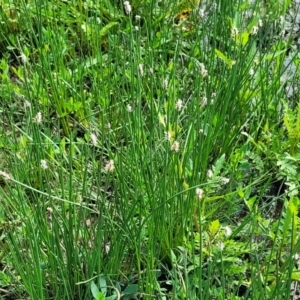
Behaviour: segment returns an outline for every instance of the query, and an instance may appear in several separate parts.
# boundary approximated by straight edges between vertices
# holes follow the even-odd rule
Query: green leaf
[[[138,290],[138,285],[136,284],[130,284],[132,285],[128,285],[124,291],[121,293],[124,295],[128,295],[136,293]]]
[[[213,175],[215,176],[219,176],[222,169],[223,169],[225,162],[225,154],[222,154],[222,156],[218,158],[216,162],[215,163],[212,168],[213,170]]]
[[[294,271],[291,275],[291,279],[298,281],[300,281],[300,271],[298,270],[296,271]]]
[[[288,50],[287,49],[283,49],[285,50],[277,51],[273,52],[264,56],[263,59],[264,60],[271,60],[284,53]]]
[[[104,298],[107,300],[113,300],[117,299],[117,295],[113,295],[108,297]]]
[[[111,28],[112,28],[118,25],[120,23],[116,22],[111,22],[109,23],[100,30],[100,37],[106,36]]]
[[[98,299],[98,295],[99,291],[98,287],[96,286],[94,282],[91,282],[91,291],[94,298],[94,299]]]
[[[164,128],[166,128],[165,119],[164,121],[164,116],[160,113],[158,113],[159,123],[163,125]]]
[[[91,285],[91,291],[94,298],[94,299],[99,300],[105,300],[105,296],[100,292],[98,288],[94,282],[92,282]]]
[[[9,276],[2,272],[0,272],[0,286],[5,286],[9,284],[10,282],[11,281]]]
[[[235,63],[235,61],[230,59],[231,58],[225,57],[227,56],[220,51],[221,50],[215,49],[215,52],[218,57],[222,60],[231,68]]]
[[[220,222],[217,218],[217,220],[212,221],[209,226],[209,230],[212,237],[213,236],[219,231],[220,227]]]
[[[105,295],[107,294],[107,285],[106,278],[102,275],[101,274],[98,278],[98,285],[100,288],[102,293]]]
[[[245,46],[247,43],[249,39],[249,33],[246,31],[244,31],[240,36],[239,38],[242,45],[243,46]]]
[[[250,211],[252,212],[255,204],[256,202],[257,197],[255,195],[253,198],[252,196],[249,200],[245,199],[245,203]]]

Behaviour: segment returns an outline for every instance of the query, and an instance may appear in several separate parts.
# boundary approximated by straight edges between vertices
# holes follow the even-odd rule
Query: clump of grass
[[[4,258],[0,287],[14,297],[37,299],[129,299],[176,299],[269,299],[289,297],[291,283],[299,277],[295,263],[299,250],[297,234],[298,187],[291,187],[285,192],[271,190],[277,180],[296,185],[299,159],[293,155],[283,158],[286,149],[296,149],[281,127],[284,117],[280,104],[287,101],[282,79],[284,58],[292,40],[265,41],[264,25],[272,24],[278,16],[264,14],[266,7],[260,3],[220,2],[182,2],[179,6],[168,0],[162,4],[141,1],[118,3],[112,1],[69,3],[54,1],[37,6],[29,1],[28,5],[21,3],[14,8],[26,16],[26,24],[18,24],[13,39],[0,41],[5,46],[10,45],[0,64],[0,86],[3,97],[1,107],[1,195],[0,228],[4,230],[0,255]],[[23,25],[28,29],[28,35],[21,40]],[[287,160],[296,162],[293,166],[286,167]],[[285,149],[281,148],[280,141],[284,141]],[[5,29],[12,34],[12,28]]]

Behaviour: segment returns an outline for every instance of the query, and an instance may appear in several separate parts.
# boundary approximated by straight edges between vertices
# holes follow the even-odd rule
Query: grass
[[[298,7],[290,1],[192,1],[92,1],[3,1],[1,5],[0,64],[0,238],[0,296],[4,299],[250,299],[295,299],[299,280],[299,185],[300,105],[298,100],[299,60],[296,26]]]

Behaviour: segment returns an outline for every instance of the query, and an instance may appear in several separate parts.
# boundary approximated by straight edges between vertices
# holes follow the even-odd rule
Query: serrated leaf
[[[225,154],[222,155],[222,156],[218,158],[213,167],[212,166],[214,176],[219,176],[220,173],[224,166],[225,162]]]
[[[212,237],[213,236],[219,231],[220,227],[220,222],[217,218],[217,220],[212,221],[209,226],[209,230]]]

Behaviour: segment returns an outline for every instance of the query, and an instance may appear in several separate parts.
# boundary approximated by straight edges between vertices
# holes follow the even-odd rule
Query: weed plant
[[[299,78],[299,55],[295,45],[298,7],[290,1],[196,1],[173,1],[135,0],[123,2],[111,0],[81,1],[65,0],[15,1],[2,0],[1,4],[0,61],[0,237],[0,294],[3,299],[88,299],[295,299],[300,278],[299,204],[300,129]],[[285,18],[288,13],[289,17],[287,30]]]

